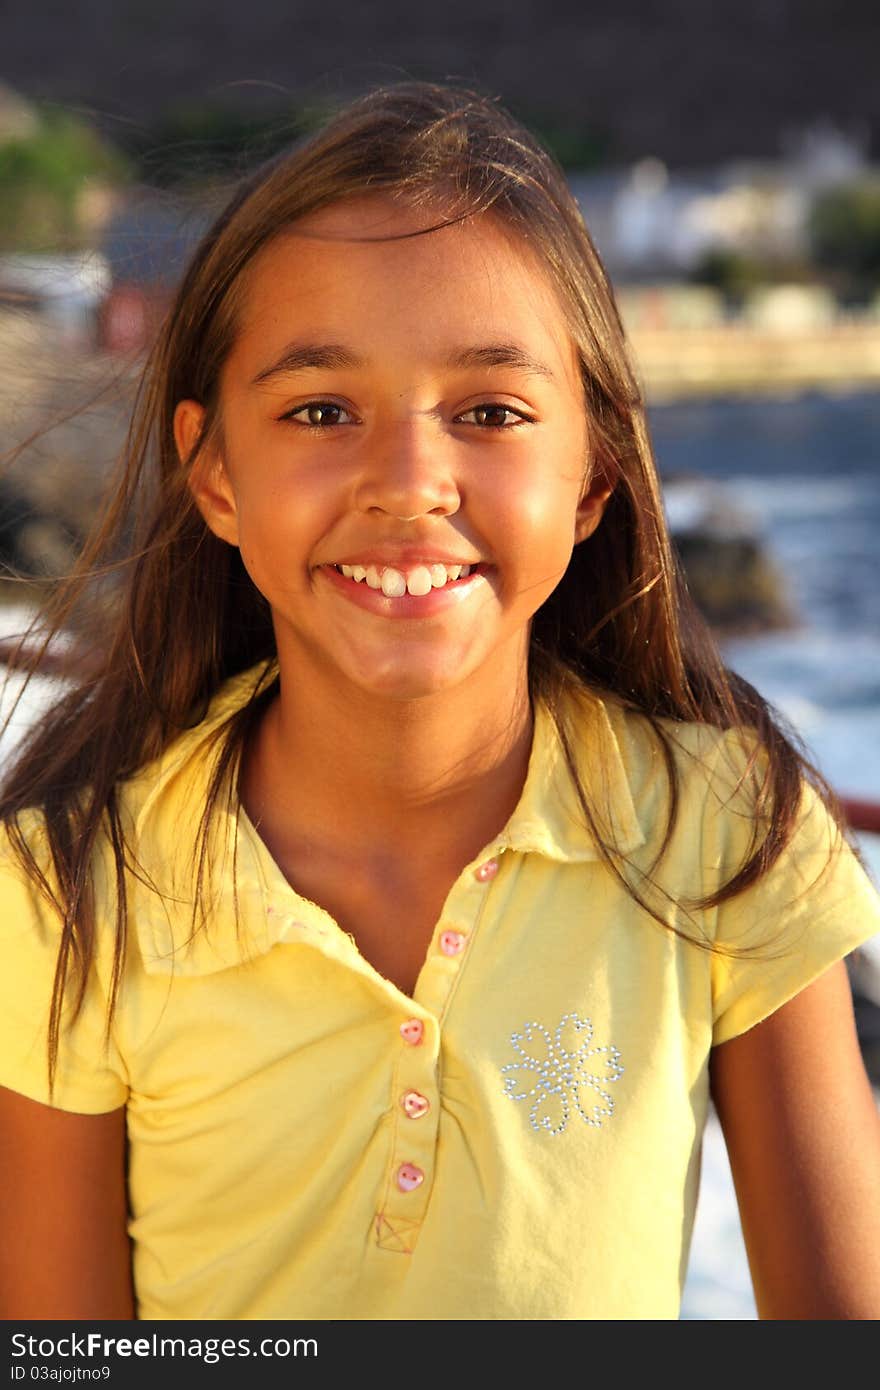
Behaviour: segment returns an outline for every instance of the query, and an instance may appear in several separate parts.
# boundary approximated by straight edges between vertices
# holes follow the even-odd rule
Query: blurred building
[[[622,281],[654,281],[691,275],[710,252],[732,252],[768,264],[788,264],[808,258],[807,222],[815,199],[824,192],[870,175],[865,143],[826,125],[817,125],[789,139],[784,157],[776,161],[736,161],[701,170],[673,171],[657,158],[648,157],[627,168],[571,176],[571,185],[612,277]]]
[[[757,289],[750,295],[743,309],[744,322],[757,329],[783,334],[806,333],[831,327],[837,317],[838,311],[835,298],[829,290],[818,285],[782,284]]]

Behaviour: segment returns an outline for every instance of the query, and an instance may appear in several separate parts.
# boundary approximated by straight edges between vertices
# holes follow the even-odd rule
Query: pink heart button
[[[440,937],[440,948],[443,954],[450,957],[458,954],[463,950],[465,943],[465,936],[460,932],[450,929],[444,931]]]
[[[487,882],[494,878],[498,871],[499,865],[497,859],[490,859],[481,864],[475,871],[475,877],[481,882]]]
[[[421,1043],[424,1030],[422,1021],[415,1018],[411,1018],[400,1025],[400,1033],[405,1042],[411,1046],[415,1046]]]
[[[397,1174],[397,1185],[401,1191],[411,1191],[419,1187],[424,1179],[424,1172],[414,1164],[405,1163],[399,1166]]]
[[[412,1089],[402,1096],[401,1103],[407,1116],[412,1119],[418,1119],[425,1115],[430,1110],[430,1101],[420,1093]]]

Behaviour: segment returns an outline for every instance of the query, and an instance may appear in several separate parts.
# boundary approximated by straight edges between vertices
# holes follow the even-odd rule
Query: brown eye
[[[286,413],[283,419],[291,419],[302,425],[313,428],[324,428],[343,424],[352,423],[351,415],[339,405],[328,401],[316,401],[308,403]]]
[[[507,423],[507,419],[511,413],[506,408],[498,406],[481,406],[476,408],[474,413],[477,421],[480,425],[501,426]]]
[[[460,422],[472,423],[487,429],[510,429],[527,422],[527,417],[509,407],[496,403],[483,403],[470,409],[457,418]]]

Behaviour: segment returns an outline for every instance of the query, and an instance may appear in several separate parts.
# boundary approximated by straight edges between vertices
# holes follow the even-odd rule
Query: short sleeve
[[[815,790],[804,781],[792,839],[770,870],[747,890],[718,905],[712,962],[713,1046],[744,1033],[770,1015],[831,966],[880,931],[880,897]],[[724,883],[747,857],[754,821],[754,797],[749,778],[739,783],[747,749],[736,734],[722,743],[708,795],[704,827],[704,859]]]
[[[48,1079],[48,1029],[53,981],[60,937],[60,919],[17,862],[4,835],[0,847],[0,1042],[0,1085],[55,1108],[82,1113],[105,1113],[125,1104],[128,1093],[122,1062],[112,1041],[106,1043],[106,998],[94,971],[91,975],[79,1017],[70,1025],[67,1009],[60,1038],[54,1091],[50,1094]]]

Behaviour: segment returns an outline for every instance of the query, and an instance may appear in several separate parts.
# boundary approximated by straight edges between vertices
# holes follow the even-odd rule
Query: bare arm
[[[0,1319],[120,1320],[134,1317],[125,1179],[125,1108],[98,1115],[77,1114],[54,1109],[0,1088]]]
[[[880,1115],[859,1053],[846,968],[841,961],[760,1025],[714,1049],[711,1064],[711,1085],[730,1157],[759,1316],[766,1319],[875,1319],[880,1317]]]

